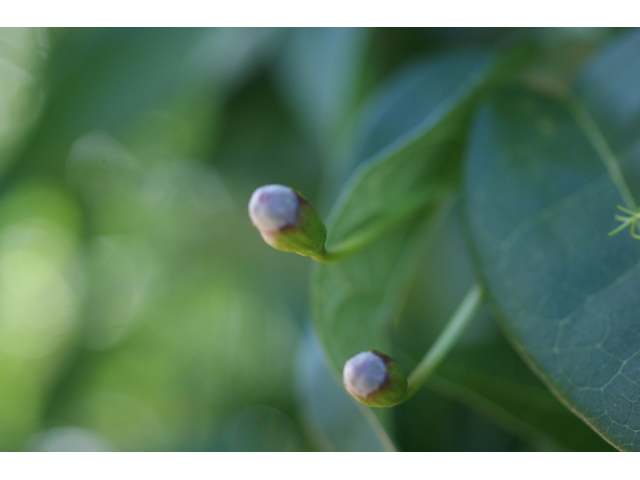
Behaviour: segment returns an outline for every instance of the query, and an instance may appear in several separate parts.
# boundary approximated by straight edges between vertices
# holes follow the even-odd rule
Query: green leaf
[[[370,159],[386,148],[390,149],[399,148],[415,140],[407,137],[419,136],[437,123],[466,97],[474,94],[474,80],[480,84],[486,80],[486,76],[494,66],[488,64],[492,57],[489,51],[466,49],[414,61],[392,78],[361,113],[361,125],[354,154],[356,163]]]
[[[640,77],[640,31],[636,30],[627,34],[612,45],[599,57],[589,65],[578,82],[577,89],[580,97],[597,122],[599,128],[614,151],[624,153],[638,143],[640,136],[640,95],[637,88]]]
[[[640,36],[636,31],[605,52],[588,69],[579,83],[579,99],[565,102],[526,92],[502,93],[486,104],[477,115],[466,162],[465,187],[468,227],[479,270],[504,321],[504,327],[524,357],[563,402],[617,448],[624,450],[640,450],[640,331],[636,317],[640,307],[640,243],[623,232],[612,238],[606,234],[615,227],[616,204],[634,203],[640,188],[640,152],[636,125],[640,124],[640,97],[636,94],[640,79]]]
[[[401,446],[411,449],[403,435],[419,440],[420,448],[454,450],[467,447],[450,444],[447,448],[444,438],[452,435],[452,428],[438,435],[442,437],[436,446],[427,447],[425,431],[435,432],[431,414],[423,412],[436,394],[458,402],[492,420],[505,430],[538,450],[562,450],[599,451],[613,448],[562,405],[533,373],[505,340],[488,308],[483,308],[473,321],[455,347],[417,395],[396,409],[398,440]],[[397,360],[410,371],[438,337],[444,326],[474,280],[473,266],[459,224],[461,215],[453,214],[443,225],[429,250],[402,315],[402,321],[392,335]],[[480,444],[477,448],[493,448],[488,444],[484,447]]]
[[[476,345],[468,345],[453,352],[429,381],[428,388],[448,397],[466,404],[491,418],[506,429],[544,449],[579,451],[605,451],[613,449],[587,426],[567,410],[531,372],[500,335]],[[494,320],[486,317],[485,322]]]
[[[405,87],[384,94],[373,129],[379,132],[370,138],[377,139],[385,130],[389,146],[372,150],[377,152],[371,161],[361,166],[344,189],[328,225],[330,245],[344,241],[346,245],[359,238],[386,233],[383,239],[372,244],[360,253],[336,263],[318,266],[313,281],[313,305],[315,325],[328,355],[334,372],[340,372],[345,361],[360,351],[374,348],[384,352],[390,351],[386,331],[404,298],[427,245],[426,237],[441,216],[437,207],[447,190],[443,175],[456,168],[457,141],[462,132],[471,103],[480,89],[497,69],[496,56],[476,51],[467,51],[426,61],[410,70],[405,80],[399,83]],[[404,134],[395,127],[405,105],[420,105],[423,109],[412,109],[411,121],[403,121]]]

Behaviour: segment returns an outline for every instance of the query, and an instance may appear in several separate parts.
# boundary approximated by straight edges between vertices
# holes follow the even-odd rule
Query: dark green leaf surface
[[[530,371],[503,338],[496,336],[494,340],[477,345],[470,345],[453,352],[429,382],[427,387],[445,396],[459,401],[485,414],[508,430],[526,440],[532,441],[541,449],[580,451],[591,451],[614,450],[609,445],[566,409]]]
[[[615,152],[628,152],[640,139],[640,90],[638,86],[640,79],[640,29],[628,33],[610,47],[599,57],[589,65],[578,82],[577,89],[580,97],[597,122],[598,126]]]
[[[427,450],[494,449],[490,442],[473,447],[446,441],[461,424],[447,427],[437,435],[443,440],[436,445],[429,446],[425,431],[434,431],[437,421],[430,418],[437,413],[424,412],[433,396],[444,397],[461,404],[493,421],[505,431],[540,450],[600,451],[613,448],[566,408],[531,371],[504,338],[489,308],[483,308],[476,317],[456,346],[418,394],[396,409],[398,440],[401,447],[407,446],[406,437],[420,438],[421,448]],[[401,322],[392,334],[393,345],[397,347],[396,359],[410,372],[436,338],[474,280],[473,267],[459,225],[461,218],[454,212],[439,231],[427,253],[403,313]]]
[[[640,329],[638,325],[640,274],[640,243],[623,232],[612,238],[606,234],[615,227],[616,205],[632,204],[639,197],[640,153],[637,142],[640,134],[627,127],[637,124],[640,114],[637,87],[640,83],[640,38],[636,32],[613,47],[593,63],[581,81],[578,100],[566,103],[525,92],[500,94],[482,108],[477,116],[468,153],[465,186],[468,225],[479,269],[504,319],[505,328],[525,357],[559,397],[601,435],[621,450],[640,450]]]
[[[479,52],[465,52],[445,58],[436,58],[413,70],[403,83],[406,87],[391,91],[383,97],[371,140],[380,138],[384,131],[390,146],[378,150],[371,161],[361,167],[344,189],[328,227],[330,244],[352,240],[360,235],[393,230],[355,256],[333,264],[319,266],[315,273],[313,288],[313,305],[316,326],[335,372],[340,371],[345,361],[360,351],[374,348],[388,353],[387,328],[397,314],[428,243],[428,233],[440,217],[436,206],[447,186],[446,174],[455,168],[457,155],[455,143],[460,135],[471,103],[480,88],[495,71],[497,57]],[[403,122],[404,134],[394,128],[404,106],[413,104],[410,121]]]

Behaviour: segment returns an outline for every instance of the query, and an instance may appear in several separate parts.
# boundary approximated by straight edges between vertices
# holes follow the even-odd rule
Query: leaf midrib
[[[624,178],[621,168],[621,162],[617,155],[614,153],[605,136],[588,110],[580,100],[574,96],[568,102],[569,109],[577,123],[598,154],[605,166],[609,176],[621,195],[628,208],[636,210],[637,206],[636,202]]]
[[[360,184],[367,174],[378,166],[390,160],[404,150],[416,143],[455,111],[459,106],[472,97],[477,88],[491,73],[496,63],[495,59],[486,64],[471,70],[464,82],[451,97],[442,102],[424,118],[421,122],[408,132],[398,138],[359,166],[353,174],[347,183],[349,187],[341,192],[335,203],[334,211],[329,216],[327,224],[331,227],[335,226],[340,220],[355,189]]]

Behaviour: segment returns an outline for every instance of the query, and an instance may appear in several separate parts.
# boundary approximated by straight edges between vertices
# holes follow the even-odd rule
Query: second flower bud
[[[397,405],[405,399],[408,385],[406,377],[400,365],[390,357],[376,350],[360,352],[346,362],[343,371],[343,383],[348,392],[361,403],[373,407],[389,407]]]

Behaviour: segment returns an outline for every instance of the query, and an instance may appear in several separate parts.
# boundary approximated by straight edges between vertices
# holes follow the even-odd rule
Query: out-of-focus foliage
[[[247,217],[247,203],[253,189],[269,182],[294,186],[317,206],[324,219],[357,166],[417,125],[419,119],[402,117],[376,134],[376,107],[415,87],[407,74],[433,62],[447,62],[469,47],[494,53],[522,38],[545,53],[518,67],[518,81],[545,91],[560,91],[593,52],[620,32],[605,30],[415,29],[0,29],[0,450],[289,450],[492,450],[607,449],[611,448],[554,398],[511,349],[487,312],[425,389],[408,403],[377,416],[346,395],[310,324],[310,260],[272,250],[263,243]],[[414,366],[473,280],[455,216],[450,216],[428,245],[419,245],[412,285],[401,320],[387,336],[403,365]],[[444,88],[408,105],[417,109],[443,105],[436,118],[469,92],[438,76],[433,83]],[[448,131],[440,150],[458,158],[466,146],[457,131],[469,125],[465,112]]]

